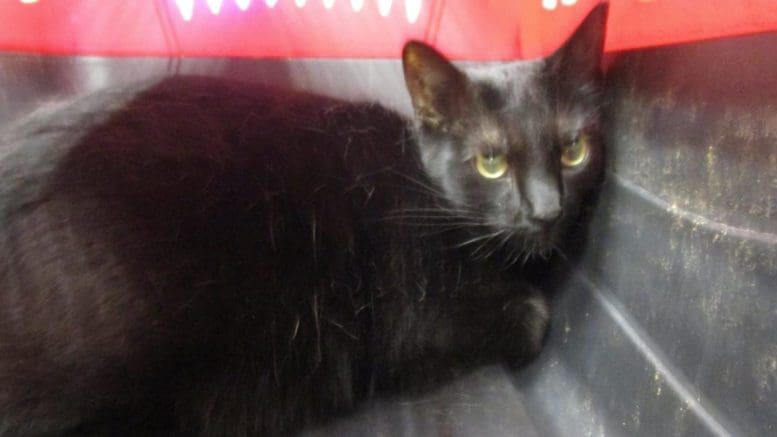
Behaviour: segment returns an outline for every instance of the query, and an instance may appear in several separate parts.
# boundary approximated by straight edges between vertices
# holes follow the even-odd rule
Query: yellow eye
[[[574,167],[581,164],[587,160],[589,153],[589,144],[587,136],[582,135],[572,143],[563,147],[562,149],[561,160],[562,165],[566,167]]]
[[[506,157],[504,154],[491,154],[485,155],[478,153],[476,156],[476,168],[480,174],[482,176],[489,179],[495,179],[504,175],[508,169],[508,165]]]

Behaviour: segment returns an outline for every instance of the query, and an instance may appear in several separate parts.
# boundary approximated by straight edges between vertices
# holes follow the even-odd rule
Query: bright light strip
[[[308,0],[295,0],[295,4],[298,8],[302,8],[306,5],[306,1]]]
[[[247,10],[251,3],[251,0],[235,0],[236,5],[237,5],[240,10],[245,11]]]
[[[193,18],[194,4],[194,0],[175,0],[175,3],[184,21],[189,21]]]
[[[390,12],[393,0],[378,0],[378,10],[380,15],[384,17],[388,16]]]
[[[265,0],[265,4],[270,8],[274,8],[278,2],[278,0]]]
[[[422,7],[423,0],[405,0],[405,8],[406,16],[408,23],[412,24],[416,22],[419,18]]]
[[[330,9],[334,6],[335,0],[323,0],[323,4],[326,9]]]
[[[222,4],[223,0],[206,0],[206,3],[208,7],[212,14],[217,15],[221,12],[220,11]]]
[[[364,5],[364,0],[350,0],[351,6],[355,13],[361,11]]]

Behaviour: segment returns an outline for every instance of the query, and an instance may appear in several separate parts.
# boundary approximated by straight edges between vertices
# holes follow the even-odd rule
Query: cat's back
[[[302,217],[322,206],[309,204],[311,196],[325,189],[341,196],[362,176],[402,159],[403,119],[378,105],[350,103],[327,98],[217,79],[176,77],[159,82],[103,91],[77,100],[45,108],[0,132],[0,434],[23,430],[17,427],[44,412],[61,425],[95,413],[90,410],[97,402],[121,410],[143,395],[133,381],[148,374],[164,375],[167,363],[205,342],[213,334],[220,302],[192,297],[209,295],[203,290],[218,289],[217,281],[253,280],[239,267],[258,254],[250,237],[269,240],[279,235],[264,235],[271,218],[261,211],[262,206],[279,206]],[[343,212],[342,206],[331,204],[326,210]],[[127,396],[114,400],[117,391]],[[91,387],[87,395],[78,388]]]
[[[0,132],[0,259],[0,300],[10,300],[13,293],[25,288],[61,290],[73,284],[61,284],[65,272],[89,272],[73,276],[93,283],[80,289],[107,287],[105,269],[117,270],[111,275],[123,278],[133,261],[145,280],[154,273],[155,263],[167,267],[178,254],[184,259],[174,269],[190,271],[197,262],[198,250],[208,251],[207,242],[238,238],[241,232],[249,236],[272,211],[286,211],[285,221],[304,220],[324,209],[341,217],[354,203],[374,198],[371,177],[391,167],[413,165],[412,153],[405,147],[406,121],[378,104],[352,103],[320,96],[219,79],[199,77],[172,77],[161,81],[102,91],[69,103],[46,108]],[[35,300],[28,299],[21,302],[34,310]],[[324,199],[331,205],[314,204],[313,199]]]
[[[376,138],[401,134],[406,122],[395,113],[375,103],[349,102],[308,93],[225,79],[194,76],[176,76],[116,88],[106,89],[73,99],[48,103],[27,116],[14,121],[0,130],[0,176],[5,180],[28,173],[36,173],[36,166],[48,169],[60,164],[64,154],[81,149],[94,149],[92,153],[142,151],[150,160],[155,154],[197,152],[214,157],[217,152],[233,152],[241,146],[253,147],[253,151],[268,147],[283,149],[284,153],[316,153],[322,143],[337,148],[366,132],[376,132]]]
[[[401,117],[377,104],[348,102],[310,94],[215,78],[182,76],[115,89],[104,90],[63,104],[51,104],[0,131],[0,220],[14,215],[26,205],[35,203],[48,196],[75,194],[79,197],[124,195],[151,202],[202,194],[215,187],[213,182],[218,180],[222,187],[264,177],[268,184],[292,189],[283,181],[305,181],[304,186],[338,178],[345,184],[364,175],[407,160],[405,147],[406,123]]]

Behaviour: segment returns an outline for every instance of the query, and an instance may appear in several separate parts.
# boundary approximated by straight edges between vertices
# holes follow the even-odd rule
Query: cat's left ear
[[[421,42],[411,41],[406,44],[403,50],[403,68],[406,85],[409,92],[416,115],[423,125],[430,128],[445,130],[457,119],[463,109],[467,107],[467,101],[469,93],[468,80],[465,75],[454,66],[441,54],[431,47]]]
[[[605,35],[608,7],[607,3],[601,3],[592,10],[562,47],[549,57],[546,64],[549,71],[561,84],[576,87],[599,82],[601,75],[601,62]]]

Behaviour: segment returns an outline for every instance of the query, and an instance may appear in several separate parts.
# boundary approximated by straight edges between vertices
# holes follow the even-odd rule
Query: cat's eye
[[[588,139],[586,135],[580,135],[575,141],[570,143],[562,148],[561,157],[561,162],[564,167],[574,167],[578,166],[586,161],[588,157],[590,148]]]
[[[480,175],[488,179],[496,179],[502,176],[507,172],[508,166],[507,157],[503,154],[484,154],[478,153],[476,156],[475,166]]]

